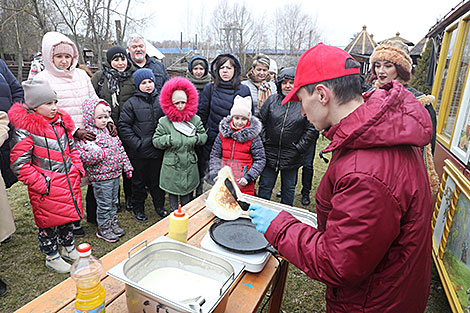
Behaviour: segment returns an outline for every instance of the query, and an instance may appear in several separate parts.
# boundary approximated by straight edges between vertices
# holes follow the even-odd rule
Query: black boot
[[[303,194],[302,197],[301,201],[302,205],[307,206],[305,205],[309,205],[311,201],[310,202],[310,198],[309,194]]]
[[[132,211],[133,209],[133,205],[131,199],[131,197],[128,197],[126,200],[126,204],[125,204],[127,212],[128,211]]]
[[[160,217],[164,218],[170,214],[163,208],[155,208],[156,212]]]
[[[133,209],[132,214],[134,218],[137,222],[146,222],[148,219],[144,211],[145,210],[134,210]]]
[[[0,278],[0,297],[5,295],[7,292],[8,291],[6,283],[2,280]]]

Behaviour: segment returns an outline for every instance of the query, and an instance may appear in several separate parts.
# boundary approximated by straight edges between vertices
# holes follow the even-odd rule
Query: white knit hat
[[[172,101],[173,103],[182,102],[187,102],[187,96],[185,92],[186,91],[180,90],[175,90],[172,95]]]
[[[100,115],[104,114],[109,116],[110,114],[111,108],[110,110],[110,106],[103,102],[101,102],[96,105],[94,114],[94,118],[96,118]]]
[[[249,120],[251,118],[252,102],[251,96],[243,97],[239,95],[237,95],[234,99],[234,103],[230,112],[231,117],[232,116],[241,116],[245,117]]]

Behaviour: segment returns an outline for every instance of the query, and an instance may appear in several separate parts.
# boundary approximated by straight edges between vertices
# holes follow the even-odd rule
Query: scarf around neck
[[[260,108],[269,97],[272,93],[269,83],[267,80],[261,80],[256,77],[253,73],[251,69],[250,71],[247,75],[251,82],[257,87],[258,91],[258,109]]]
[[[104,66],[103,70],[103,74],[108,80],[108,88],[111,94],[116,94],[114,93],[119,92],[119,82],[121,82],[127,80],[130,76],[130,72],[131,71],[127,70],[123,72],[120,72],[112,67]]]
[[[195,77],[191,72],[187,71],[186,76],[186,77],[196,88],[196,89],[200,90],[204,89],[204,88],[207,84],[211,82],[211,76],[208,74],[205,75],[200,78]]]

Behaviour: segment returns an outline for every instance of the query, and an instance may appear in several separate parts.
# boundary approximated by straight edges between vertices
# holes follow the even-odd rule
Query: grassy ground
[[[10,242],[0,246],[0,277],[8,283],[9,293],[0,299],[0,312],[12,312],[70,276],[66,274],[56,274],[45,267],[45,258],[39,250],[36,230],[25,186],[18,183],[8,190],[9,200],[14,213],[17,230]],[[294,267],[290,266],[282,307],[282,312],[326,312],[324,299],[325,285],[309,278],[305,274]],[[120,223],[127,233],[118,243],[112,244],[99,239],[95,237],[96,227],[82,221],[87,236],[76,239],[76,243],[91,242],[94,255],[100,257],[117,247],[121,243],[128,240],[161,219],[153,210],[149,198],[145,208],[150,221],[143,223],[138,223],[131,217],[130,213],[125,211],[118,214]],[[431,290],[426,312],[431,313],[446,313],[451,312],[437,273],[433,267]],[[327,165],[316,156],[315,161],[315,175],[313,187],[315,191]],[[302,207],[300,200],[301,183],[297,187],[297,194],[293,204],[298,207]],[[327,143],[324,139],[319,141],[319,148],[323,148]],[[313,202],[305,209],[315,211]],[[280,201],[274,195],[272,201]],[[275,191],[279,190],[280,186],[276,186]]]

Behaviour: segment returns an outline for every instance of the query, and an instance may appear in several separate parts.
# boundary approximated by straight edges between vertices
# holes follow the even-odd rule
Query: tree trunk
[[[19,26],[18,21],[18,15],[15,16],[15,21],[16,41],[18,50],[17,51],[17,61],[18,67],[17,78],[18,82],[22,82],[23,80],[22,69],[23,71],[23,46],[21,42]]]

